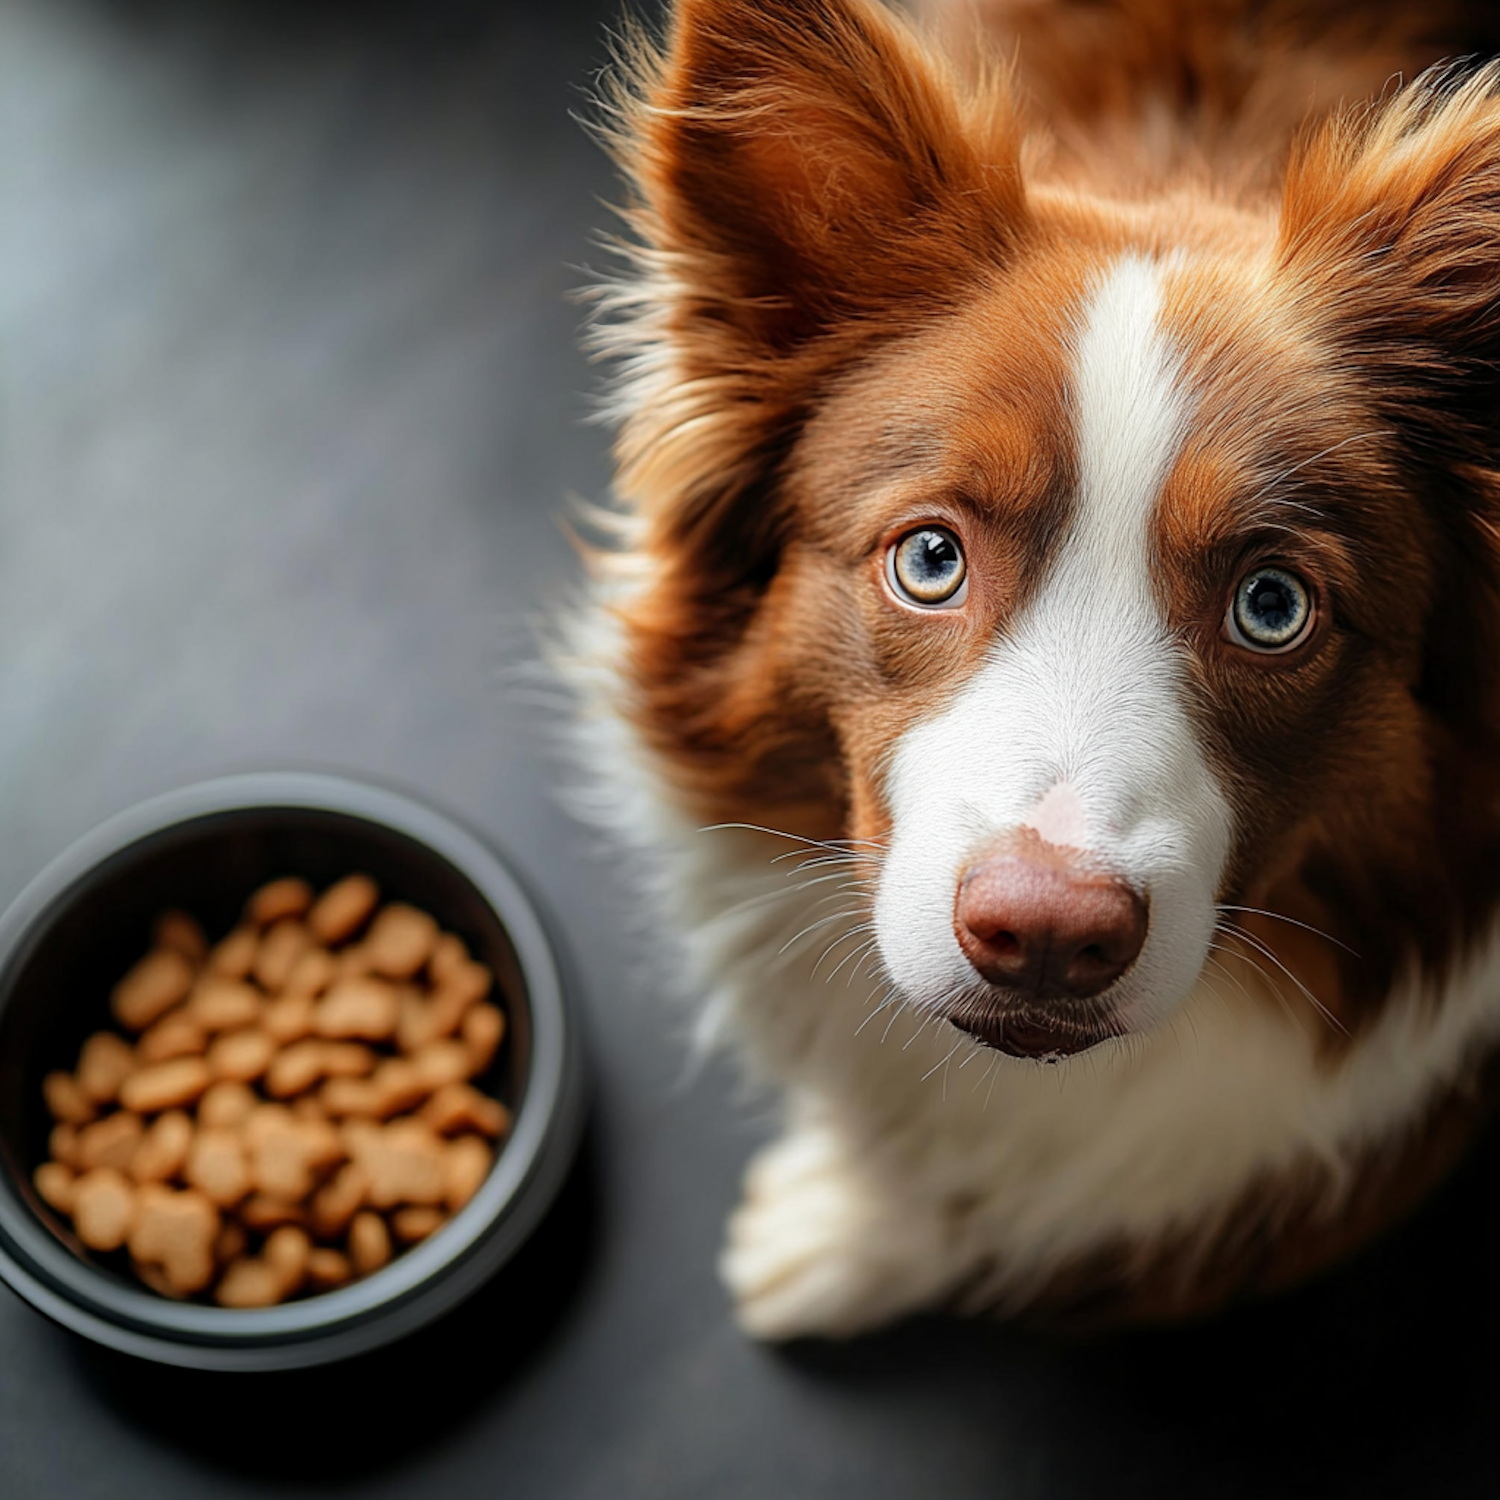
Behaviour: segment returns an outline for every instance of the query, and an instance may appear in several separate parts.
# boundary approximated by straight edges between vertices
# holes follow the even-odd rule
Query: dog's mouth
[[[982,1044],[1014,1057],[1040,1061],[1057,1061],[1124,1034],[1126,1028],[1114,1012],[1096,1005],[1079,1006],[1064,1010],[1041,1006],[999,991],[962,1000],[949,1014],[950,1023]]]

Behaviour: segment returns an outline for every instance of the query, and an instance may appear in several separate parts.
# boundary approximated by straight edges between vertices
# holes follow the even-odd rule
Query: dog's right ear
[[[750,349],[790,351],[827,330],[887,315],[912,316],[930,309],[983,266],[1004,259],[1022,230],[1024,211],[1015,120],[999,87],[966,93],[903,23],[868,0],[679,0],[664,55],[635,62],[637,89],[625,102],[616,144],[641,197],[632,220],[655,263],[680,291],[677,333],[691,338],[693,324],[715,339],[732,330]]]

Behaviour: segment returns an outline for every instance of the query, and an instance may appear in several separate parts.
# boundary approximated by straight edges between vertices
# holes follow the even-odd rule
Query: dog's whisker
[[[1253,1001],[1253,996],[1241,977],[1233,972],[1228,966],[1209,955],[1206,961],[1214,964],[1217,969],[1236,984],[1245,998]],[[1211,941],[1209,947],[1212,953],[1221,953],[1228,957],[1239,958],[1243,963],[1248,957],[1238,950],[1229,948]]]
[[[825,978],[825,983],[830,983],[846,965],[856,961],[866,954],[876,941],[875,936],[869,936],[840,960],[838,964]],[[870,931],[869,924],[865,923],[845,936],[854,936]],[[857,968],[850,973],[850,982],[858,972]]]
[[[1324,1018],[1332,1026],[1345,1036],[1349,1035],[1348,1029],[1281,960],[1268,946],[1262,943],[1251,934],[1236,925],[1232,925],[1227,929],[1230,935],[1250,944],[1280,969]]]
[[[1283,1012],[1293,1021],[1297,1021],[1297,1014],[1278,980],[1257,959],[1253,953],[1248,953],[1240,948],[1233,948],[1210,942],[1210,949],[1251,967],[1267,985]],[[1254,1004],[1255,997],[1240,975],[1236,974],[1226,965],[1210,958],[1228,978],[1234,981],[1243,996]]]
[[[987,1112],[996,1082],[999,1076],[999,1054],[993,1060],[987,1074],[989,1082],[982,1108],[982,1113]]]
[[[868,929],[868,924],[861,924],[841,934],[830,942],[813,966],[809,974],[809,978],[816,979],[821,966],[840,944],[859,936]],[[828,984],[851,955],[846,955],[839,965],[823,981]],[[861,949],[857,947],[853,952],[858,953]]]
[[[885,1043],[896,1020],[905,1008],[904,997],[893,1011],[880,1040],[882,1045]]]
[[[838,921],[848,919],[858,915],[857,910],[849,909],[832,913],[819,918],[803,927],[800,931],[786,941],[777,952],[777,957],[783,957],[800,942],[821,928]]]
[[[727,919],[764,906],[773,906],[786,903],[811,886],[826,883],[829,877],[820,877],[804,885],[784,885],[748,896],[722,909],[719,913],[720,919]],[[857,884],[851,883],[819,898],[819,903],[831,899],[836,899],[842,892],[856,890]]]
[[[1298,1024],[1299,1018],[1296,1009],[1286,995],[1283,988],[1274,975],[1264,968],[1253,955],[1241,954],[1241,961],[1247,963],[1262,979],[1282,1011],[1293,1024]]]
[[[809,847],[841,853],[855,846],[864,846],[883,851],[885,846],[875,841],[865,840],[843,840],[833,841],[819,840],[762,825],[745,822],[727,822],[701,826],[698,831],[704,833],[723,831],[745,831],[756,832],[797,842]]]
[[[888,992],[882,996],[877,1004],[855,1030],[854,1036],[858,1037],[874,1018],[890,1006],[896,999],[894,993]]]
[[[1357,959],[1361,956],[1346,944],[1325,931],[1305,922],[1262,908],[1217,903],[1216,909],[1220,911],[1259,915],[1301,928],[1341,948]]]
[[[940,1070],[945,1069],[962,1044],[962,1038],[957,1042],[955,1042],[952,1048],[939,1062],[934,1064],[922,1077],[921,1081],[925,1082]]]

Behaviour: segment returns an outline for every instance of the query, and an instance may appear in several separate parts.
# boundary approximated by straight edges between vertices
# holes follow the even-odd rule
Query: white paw
[[[720,1272],[735,1299],[738,1322],[749,1335],[773,1341],[805,1336],[844,1337],[868,1330],[941,1297],[959,1276],[940,1224],[929,1208],[889,1195],[892,1184],[876,1183],[852,1167],[834,1135],[824,1129],[804,1128],[786,1135],[756,1156],[747,1172],[744,1199],[729,1221],[727,1243],[720,1260]]]

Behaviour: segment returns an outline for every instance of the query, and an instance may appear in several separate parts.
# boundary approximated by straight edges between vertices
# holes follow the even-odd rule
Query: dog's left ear
[[[1283,202],[1279,275],[1297,314],[1363,396],[1424,506],[1441,552],[1420,695],[1447,723],[1500,749],[1500,442],[1500,67],[1491,66],[1463,79],[1442,72],[1420,79],[1385,105],[1326,124],[1307,141],[1289,169]]]

